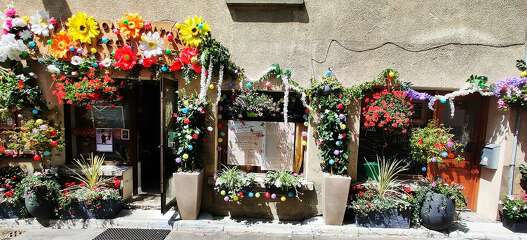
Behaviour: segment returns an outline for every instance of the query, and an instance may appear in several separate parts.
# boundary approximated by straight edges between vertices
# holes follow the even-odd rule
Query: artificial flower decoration
[[[142,63],[143,67],[148,68],[152,66],[157,63],[157,57],[150,57],[148,58],[144,58],[142,59]]]
[[[130,46],[126,45],[125,46],[118,48],[115,52],[114,59],[115,57],[115,62],[114,66],[122,70],[127,71],[132,69],[136,64],[136,53],[132,50]]]
[[[201,73],[202,69],[199,59],[199,50],[196,48],[186,48],[181,51],[178,59],[183,65],[187,65],[188,66],[196,73]]]
[[[74,41],[79,41],[82,43],[86,43],[91,44],[92,40],[98,36],[100,32],[97,23],[93,17],[88,15],[83,12],[78,12],[67,20],[66,26],[68,26],[68,33]]]
[[[119,18],[118,24],[120,32],[121,33],[126,37],[129,38],[138,38],[142,29],[144,26],[144,22],[141,16],[137,14],[133,13],[128,13],[120,19]]]
[[[139,47],[141,50],[144,57],[147,58],[162,55],[163,53],[164,46],[163,41],[160,36],[159,32],[147,32],[149,33],[144,33],[142,34],[140,43]]]
[[[21,39],[16,39],[16,35],[9,33],[0,36],[0,62],[4,62],[9,59],[10,60],[20,61],[21,59],[21,55],[22,53],[27,51],[27,47]]]
[[[52,42],[51,40],[52,43],[49,48],[49,53],[54,57],[58,59],[61,59],[66,57],[70,47],[72,43],[72,41],[69,35],[64,31],[62,31],[57,34],[53,35]]]
[[[190,17],[185,20],[184,23],[177,23],[176,26],[179,32],[180,39],[186,46],[191,47],[199,47],[201,44],[205,36],[209,34],[210,28],[207,22],[203,20],[203,17],[193,16],[195,17]]]
[[[37,11],[35,14],[30,17],[30,22],[31,30],[34,34],[42,36],[47,37],[50,35],[50,30],[51,32],[54,28],[53,22],[56,21],[52,18],[50,18],[49,13],[46,11],[40,10],[42,11]]]

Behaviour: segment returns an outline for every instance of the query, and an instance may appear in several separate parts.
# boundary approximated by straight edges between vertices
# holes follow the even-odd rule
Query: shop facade
[[[488,76],[491,83],[515,74],[514,60],[523,58],[525,32],[520,21],[501,17],[515,15],[527,17],[522,1],[505,3],[500,14],[491,14],[484,24],[480,18],[467,17],[474,7],[455,2],[457,12],[446,12],[434,16],[444,8],[438,4],[423,5],[406,2],[351,4],[347,1],[331,4],[306,0],[299,4],[234,4],[227,1],[207,1],[200,4],[187,4],[181,0],[168,3],[122,1],[113,8],[102,7],[113,3],[103,2],[92,4],[65,1],[34,3],[30,1],[15,2],[21,14],[31,15],[35,9],[46,9],[51,15],[65,19],[74,12],[84,11],[94,15],[102,29],[113,24],[110,19],[118,19],[124,12],[138,12],[146,19],[153,19],[153,28],[170,32],[174,23],[162,19],[177,21],[194,14],[204,16],[212,26],[214,36],[230,49],[232,60],[244,68],[249,78],[260,79],[260,73],[276,62],[293,70],[293,78],[306,88],[312,78],[318,78],[329,67],[345,86],[353,86],[370,80],[388,66],[398,69],[400,77],[413,83],[415,88],[432,94],[445,94],[462,87],[466,78],[473,73]],[[173,178],[175,154],[171,153],[173,128],[172,116],[177,109],[177,90],[200,93],[199,77],[188,85],[183,77],[166,74],[159,77],[146,70],[133,74],[116,73],[113,78],[126,80],[127,85],[123,87],[123,101],[115,106],[103,105],[86,109],[58,104],[51,92],[43,91],[54,119],[65,127],[66,151],[53,156],[53,165],[69,165],[76,156],[94,151],[106,155],[109,165],[125,166],[116,174],[122,177],[130,196],[145,193],[163,194],[162,207],[174,205]],[[464,185],[469,209],[489,218],[497,218],[499,200],[509,194],[520,194],[518,166],[525,158],[525,111],[513,109],[506,112],[497,111],[496,99],[474,94],[455,99],[455,115],[450,117],[451,109],[444,104],[432,112],[424,102],[415,104],[414,126],[424,126],[428,120],[435,119],[453,128],[456,135],[465,146],[465,163],[452,162],[444,169],[428,169],[448,180]],[[233,159],[249,161],[230,151],[230,133],[235,127],[235,116],[220,109],[233,104],[218,98],[216,85],[205,91],[213,105],[206,114],[213,129],[207,135],[198,156],[203,161],[204,179],[202,210],[220,215],[235,214],[256,218],[303,219],[323,213],[323,172],[320,166],[322,162],[314,134],[314,126],[307,123],[300,95],[291,95],[288,124],[283,123],[283,114],[266,118],[248,119],[260,123],[268,123],[270,128],[288,127],[292,136],[272,141],[268,145],[289,147],[286,151],[287,158],[267,163],[302,174],[304,193],[301,200],[291,198],[288,202],[256,200],[240,204],[226,202],[214,189],[215,178],[225,165],[233,165]],[[351,131],[348,173],[355,181],[365,176],[364,158],[372,160],[373,154],[385,151],[387,155],[397,155],[400,148],[371,148],[378,138],[361,127],[361,108],[353,108],[347,120]],[[499,164],[495,170],[480,166],[482,149],[490,144],[498,145]],[[32,61],[31,66],[39,77],[42,89],[50,89],[54,82],[43,65]],[[277,99],[284,98],[283,79],[273,76],[270,80],[274,89],[268,89]],[[266,171],[265,165],[245,163],[243,169],[255,173],[260,184]],[[240,83],[226,75],[221,96],[228,96]],[[481,3],[477,8],[483,12],[493,7],[492,3]],[[422,166],[416,166],[412,175],[422,175]],[[30,160],[14,160],[27,165],[36,165]],[[394,139],[393,143],[405,144],[406,139]],[[220,77],[214,73],[213,83]],[[273,148],[269,153],[281,151]],[[491,21],[501,22],[500,27]]]

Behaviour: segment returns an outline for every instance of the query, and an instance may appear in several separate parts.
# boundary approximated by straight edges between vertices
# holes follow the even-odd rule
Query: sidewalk
[[[414,229],[371,229],[358,227],[353,224],[346,224],[342,226],[333,226],[325,225],[322,217],[317,217],[301,222],[289,222],[246,220],[237,220],[226,217],[214,219],[210,215],[202,214],[199,220],[178,220],[177,213],[173,211],[163,215],[157,210],[124,210],[117,219],[109,220],[55,220],[50,222],[50,227],[45,228],[33,219],[22,220],[8,219],[0,220],[0,229],[13,229],[25,231],[21,236],[14,239],[74,239],[78,240],[91,239],[107,228],[113,227],[124,228],[149,228],[172,229],[171,233],[167,239],[212,239],[216,240],[225,239],[268,239],[272,238],[279,239],[381,239],[385,240],[394,239],[500,239],[506,240],[521,239],[527,240],[527,234],[513,233],[499,223],[491,222],[465,222],[450,233],[441,233],[424,228]]]

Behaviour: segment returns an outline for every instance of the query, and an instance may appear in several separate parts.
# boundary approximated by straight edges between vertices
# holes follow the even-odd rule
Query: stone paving
[[[423,228],[415,229],[376,229],[362,228],[352,224],[346,224],[342,226],[329,226],[324,224],[322,217],[317,217],[301,222],[289,222],[246,220],[237,220],[229,218],[215,218],[203,213],[199,220],[189,221],[179,220],[177,213],[172,211],[162,216],[158,210],[124,210],[117,219],[109,220],[80,220],[52,221],[47,229],[43,227],[34,219],[20,220],[8,219],[0,220],[0,228],[21,230],[25,232],[15,240],[30,239],[62,239],[89,240],[101,233],[105,228],[114,227],[141,228],[151,228],[172,229],[171,233],[167,239],[212,239],[216,240],[227,239],[332,239],[381,239],[385,240],[394,239],[495,239],[512,240],[527,239],[527,234],[513,233],[497,222],[465,222],[448,233],[441,233]]]

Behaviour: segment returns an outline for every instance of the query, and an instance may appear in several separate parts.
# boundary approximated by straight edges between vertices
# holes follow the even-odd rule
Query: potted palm
[[[178,102],[178,110],[174,132],[175,150],[175,157],[176,171],[173,175],[175,197],[180,216],[184,220],[191,220],[196,219],[199,215],[202,199],[203,177],[202,161],[199,155],[200,151],[200,147],[206,134],[206,124],[205,113],[207,106],[207,102],[199,99],[195,96],[181,96]]]
[[[306,91],[310,99],[311,115],[311,122],[316,125],[315,132],[316,142],[320,151],[321,163],[322,171],[325,172],[323,183],[323,204],[324,208],[323,213],[326,224],[333,225],[341,225],[343,221],[346,209],[351,181],[347,171],[349,160],[349,153],[348,146],[350,139],[350,133],[347,123],[347,118],[348,112],[346,108],[350,102],[345,89],[339,81],[335,78],[330,70],[328,70],[322,80],[313,82],[311,88]]]
[[[402,187],[401,181],[396,179],[397,175],[406,170],[407,166],[403,161],[395,159],[389,162],[384,158],[377,157],[378,167],[377,171],[378,175],[360,186],[354,200],[351,205],[356,217],[356,224],[366,227],[381,228],[409,228],[410,224],[411,209],[411,205],[409,201],[409,197]]]
[[[92,153],[86,159],[83,155],[80,159],[75,159],[76,170],[72,170],[75,174],[74,178],[78,180],[79,184],[70,185],[62,191],[62,195],[59,201],[59,216],[67,218],[91,218],[106,219],[115,217],[119,213],[122,208],[122,199],[118,190],[121,184],[115,184],[113,179],[103,177],[102,167],[105,160],[104,156],[96,155]]]

